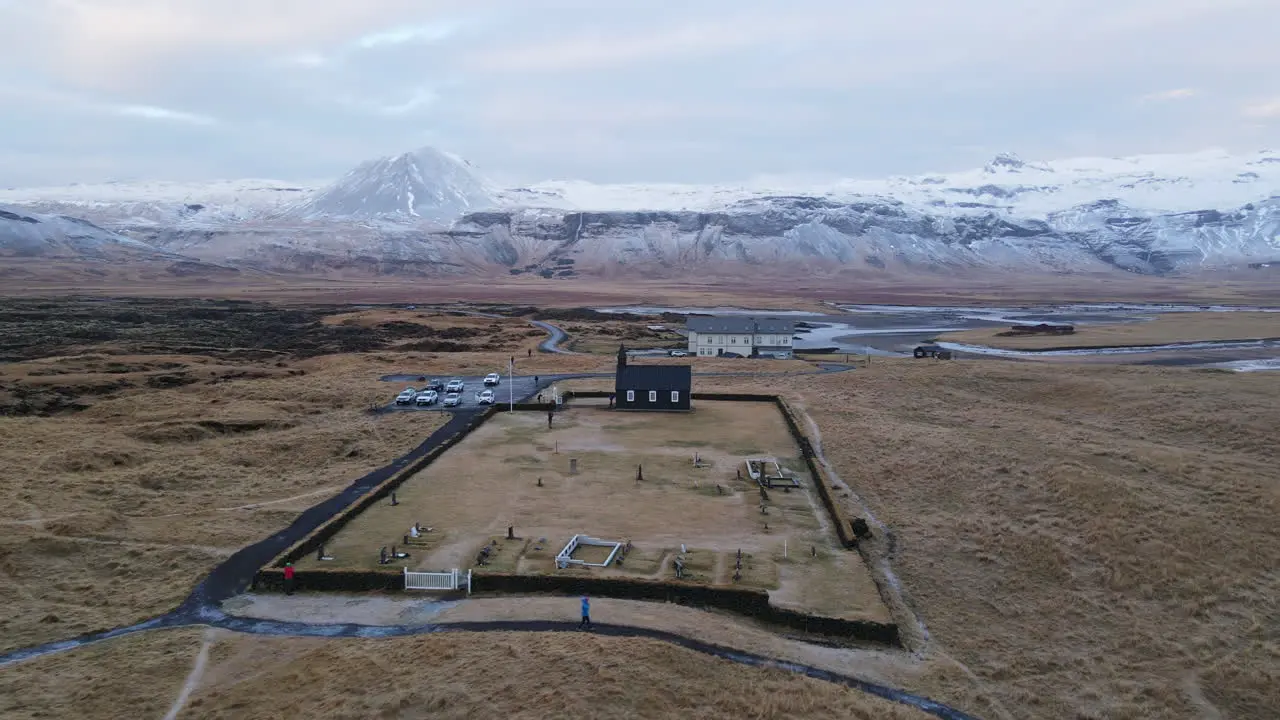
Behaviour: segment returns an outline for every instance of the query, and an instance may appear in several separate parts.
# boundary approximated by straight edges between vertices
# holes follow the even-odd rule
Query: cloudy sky
[[[1246,152],[1280,145],[1280,3],[1275,0],[868,0],[471,0],[0,0],[0,186],[149,178],[179,180],[248,177],[306,180],[333,177],[363,159],[429,144],[461,154],[500,181],[515,183],[551,178],[627,181],[710,182],[789,174],[856,177],[968,168],[1008,149],[1031,159],[1227,148]]]

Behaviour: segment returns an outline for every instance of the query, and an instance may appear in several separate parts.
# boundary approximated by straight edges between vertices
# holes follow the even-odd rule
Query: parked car
[[[684,357],[688,356],[688,352],[684,350],[675,349],[668,352],[669,356],[674,357]]]
[[[495,396],[493,390],[487,389],[477,394],[477,404],[493,404],[495,400]]]
[[[460,405],[461,401],[461,396],[457,393],[447,393],[443,401],[443,406],[448,407],[452,407]]]
[[[417,394],[415,398],[415,403],[420,406],[430,405],[436,402],[438,398],[437,392],[433,390],[425,390]]]
[[[464,382],[459,379],[454,379],[449,381],[445,387],[445,391],[448,393],[461,393],[465,388]]]
[[[500,384],[501,376],[497,373],[490,373],[484,377],[483,382],[485,386],[496,386]]]
[[[414,388],[409,387],[396,396],[395,403],[399,405],[404,405],[413,403],[417,393]]]
[[[445,390],[445,384],[442,380],[436,379],[431,379],[425,384],[425,389],[439,392]]]

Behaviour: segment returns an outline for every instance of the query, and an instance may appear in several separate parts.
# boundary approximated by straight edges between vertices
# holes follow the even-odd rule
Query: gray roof
[[[750,333],[773,334],[791,334],[794,330],[794,320],[787,318],[760,316],[694,316],[687,319],[686,326],[689,331],[701,333],[729,333],[746,334]]]

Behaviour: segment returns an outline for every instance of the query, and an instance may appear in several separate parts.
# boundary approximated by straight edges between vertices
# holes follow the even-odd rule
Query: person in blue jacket
[[[588,597],[584,595],[581,599],[581,612],[582,618],[579,627],[581,629],[588,629],[591,627],[590,612],[590,602]]]

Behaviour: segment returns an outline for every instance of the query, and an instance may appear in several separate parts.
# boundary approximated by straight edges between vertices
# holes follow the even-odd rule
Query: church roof
[[[616,377],[616,384],[618,388],[627,389],[650,389],[680,387],[691,388],[691,381],[692,369],[690,365],[628,365],[618,371]]]

